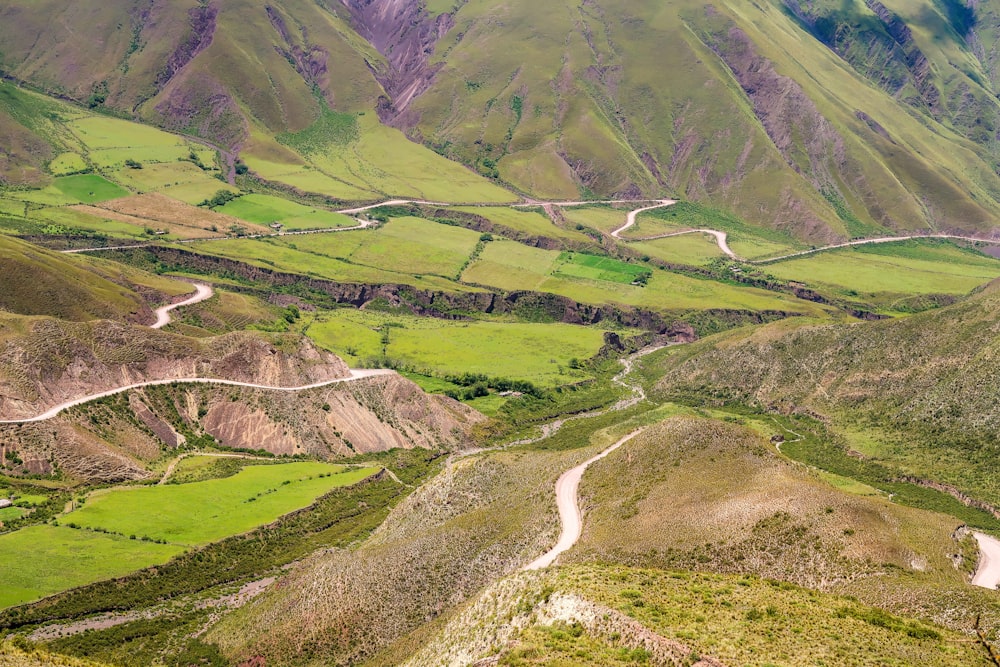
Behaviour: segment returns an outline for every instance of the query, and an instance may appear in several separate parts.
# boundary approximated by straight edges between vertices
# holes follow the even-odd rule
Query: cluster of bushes
[[[204,200],[197,205],[200,207],[214,208],[223,206],[229,202],[239,197],[239,194],[228,190],[219,190],[211,198]]]
[[[492,378],[484,374],[470,373],[465,373],[461,375],[445,375],[443,379],[465,389],[461,390],[450,389],[443,393],[448,396],[457,400],[469,400],[488,395],[491,389],[498,392],[514,392],[539,398],[544,397],[545,392],[530,382],[522,380],[514,380],[506,378]]]

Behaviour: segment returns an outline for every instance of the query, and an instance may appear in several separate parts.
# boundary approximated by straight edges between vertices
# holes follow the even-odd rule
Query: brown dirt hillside
[[[7,472],[17,474],[49,474],[57,470],[78,479],[101,482],[141,479],[153,476],[146,466],[176,446],[209,435],[225,447],[266,450],[279,455],[306,454],[326,459],[339,459],[363,453],[415,447],[456,449],[465,444],[472,426],[485,418],[478,412],[448,397],[425,394],[417,385],[397,375],[386,375],[299,392],[287,392],[208,385],[184,385],[146,388],[76,408],[44,423],[0,426],[0,462],[6,452],[17,451],[18,466],[7,460]]]
[[[116,199],[94,205],[78,205],[71,208],[100,217],[151,227],[186,238],[203,238],[229,234],[234,227],[239,227],[247,234],[265,234],[273,231],[265,226],[246,222],[237,218],[187,204],[159,193],[149,193]]]
[[[275,386],[298,386],[346,376],[349,369],[337,356],[319,350],[308,341],[294,335],[267,336],[245,332],[236,332],[209,339],[194,339],[137,326],[105,320],[85,323],[66,322],[50,318],[25,318],[10,317],[0,319],[0,414],[7,419],[32,416],[65,401],[129,384],[150,380],[198,377],[210,377]]]

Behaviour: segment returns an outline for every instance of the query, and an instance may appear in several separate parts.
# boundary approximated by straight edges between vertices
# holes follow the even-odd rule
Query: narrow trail
[[[535,443],[552,436],[558,432],[567,422],[600,416],[610,412],[625,410],[637,404],[646,398],[645,392],[641,385],[627,382],[626,378],[631,372],[635,362],[642,357],[667,347],[682,343],[670,343],[662,345],[647,347],[632,354],[621,360],[623,369],[612,378],[613,382],[630,390],[631,396],[622,399],[607,408],[599,409],[572,415],[541,425],[541,431],[539,435],[514,441],[498,447],[493,448],[476,450],[469,453],[477,453],[494,449],[501,449]]]
[[[156,318],[156,322],[149,327],[153,329],[159,329],[169,324],[172,320],[169,312],[180,307],[195,304],[207,300],[213,296],[214,292],[213,287],[202,284],[195,284],[195,293],[187,299],[180,302],[160,307],[155,310]]]
[[[996,590],[1000,584],[1000,540],[989,535],[979,532],[973,533],[980,547],[980,561],[976,572],[971,581],[971,585]]]
[[[994,238],[984,238],[950,234],[937,233],[933,234],[918,234],[890,237],[881,237],[866,239],[861,239],[842,243],[829,245],[770,258],[748,261],[749,264],[762,265],[835,249],[861,245],[888,243],[919,239],[951,239],[1000,244],[1000,239]]]
[[[0,424],[21,424],[39,422],[53,418],[65,410],[102,398],[145,387],[175,384],[210,384],[241,387],[287,392],[297,392],[377,376],[396,374],[394,370],[386,369],[367,369],[359,370],[351,369],[349,376],[306,385],[289,387],[267,385],[212,378],[178,378],[146,381],[123,386],[71,400],[55,406],[40,414],[29,418],[0,420]]]
[[[627,435],[600,453],[562,474],[557,481],[555,491],[562,529],[559,540],[551,550],[523,568],[525,570],[538,570],[549,566],[563,553],[576,544],[582,533],[582,516],[578,500],[578,487],[584,473],[591,464],[607,456],[642,432],[642,428]]]

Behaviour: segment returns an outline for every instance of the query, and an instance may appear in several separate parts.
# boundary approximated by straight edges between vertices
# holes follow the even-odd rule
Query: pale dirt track
[[[980,561],[976,573],[971,581],[972,585],[996,590],[1000,581],[1000,540],[984,533],[974,532],[975,537],[979,545],[980,551]]]
[[[159,329],[165,326],[171,322],[170,311],[180,307],[190,305],[204,301],[212,297],[214,293],[212,287],[202,284],[195,284],[195,293],[187,299],[177,303],[159,307],[155,312],[157,318],[154,324],[150,325],[152,329]]]
[[[582,517],[578,501],[578,487],[584,473],[591,464],[605,457],[639,434],[642,430],[637,430],[624,437],[597,455],[562,474],[557,481],[555,489],[558,509],[562,526],[562,532],[556,545],[548,552],[523,568],[527,570],[536,570],[545,568],[552,564],[557,557],[575,545],[582,533]]]
[[[630,211],[623,226],[613,231],[610,236],[624,242],[647,241],[694,233],[703,233],[713,236],[721,252],[735,260],[757,265],[771,263],[844,247],[905,241],[915,239],[940,238],[1000,244],[1000,238],[986,238],[949,234],[919,234],[861,239],[804,250],[776,257],[754,260],[745,260],[735,253],[728,244],[727,232],[707,228],[689,229],[665,234],[633,239],[622,239],[620,234],[636,223],[637,216],[642,212],[674,204],[677,200],[663,199],[561,201],[554,202],[530,200],[515,204],[462,204],[409,199],[391,199],[377,203],[334,211],[341,214],[353,216],[357,214],[384,206],[414,204],[430,206],[466,206],[523,208],[540,206],[549,209],[556,207],[573,207],[597,204],[636,204],[654,202],[653,206],[646,206]],[[354,226],[278,232],[273,233],[241,236],[224,236],[208,238],[178,240],[173,243],[192,243],[238,239],[250,239],[361,230],[375,225],[371,222],[355,217],[358,224]],[[149,247],[155,244],[143,243],[129,246],[98,247],[63,250],[66,254]]]
[[[211,378],[183,378],[155,380],[132,384],[93,394],[62,403],[34,417],[9,420],[0,420],[0,424],[20,424],[44,421],[52,418],[67,409],[87,403],[94,400],[145,387],[175,384],[210,384],[289,392],[297,392],[377,376],[394,374],[395,371],[387,369],[372,369],[356,370],[352,369],[349,376],[311,384],[291,387],[273,386]]]

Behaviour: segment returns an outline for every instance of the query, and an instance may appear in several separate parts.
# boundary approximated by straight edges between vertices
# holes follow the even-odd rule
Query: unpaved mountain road
[[[972,585],[996,590],[1000,582],[1000,540],[989,535],[979,532],[973,533],[980,547],[980,561],[976,573],[971,581]]]
[[[67,409],[99,399],[135,389],[152,386],[160,386],[174,384],[211,384],[288,392],[297,392],[376,376],[396,374],[394,370],[386,369],[368,369],[358,370],[352,369],[349,376],[306,385],[289,387],[273,386],[211,378],[179,378],[147,381],[123,386],[71,400],[56,406],[34,417],[17,419],[0,420],[0,424],[23,424],[44,421],[52,418]]]
[[[514,208],[542,207],[548,210],[557,207],[573,207],[600,204],[636,204],[654,202],[653,206],[646,206],[627,212],[625,224],[611,232],[611,236],[623,242],[648,241],[695,233],[703,233],[713,236],[721,252],[732,259],[754,265],[762,265],[840,248],[871,244],[887,243],[929,238],[950,239],[990,243],[1000,245],[1000,238],[987,238],[941,233],[869,238],[822,246],[775,257],[753,260],[744,259],[735,253],[728,244],[727,232],[707,228],[689,229],[653,236],[630,239],[621,238],[621,233],[636,224],[637,216],[643,212],[675,204],[678,200],[666,199],[564,201],[549,202],[530,199],[517,204],[463,204],[410,199],[390,199],[384,201],[363,206],[338,210],[333,212],[351,216],[381,207],[413,204],[431,206],[473,206],[487,208],[509,207]],[[266,238],[285,236],[353,231],[373,227],[374,223],[355,217],[358,224],[354,226],[277,232],[273,233],[239,236],[226,236],[172,241],[185,244],[207,241]],[[83,248],[60,251],[67,254],[149,247],[154,244],[141,243],[137,245]]]
[[[202,284],[195,284],[195,293],[187,299],[180,302],[160,307],[155,312],[157,318],[154,324],[150,325],[152,329],[159,329],[165,326],[171,322],[170,311],[180,307],[195,304],[206,300],[212,297],[214,293],[212,287]]]
[[[1000,238],[986,238],[940,233],[933,234],[919,234],[890,237],[879,237],[867,239],[860,239],[842,243],[829,245],[770,258],[750,261],[744,260],[751,264],[761,265],[785,260],[835,249],[862,245],[898,242],[919,239],[953,239],[996,244],[1000,244]]]
[[[664,199],[659,201],[654,205],[635,209],[627,213],[626,218],[626,222],[620,227],[610,233],[614,238],[621,239],[620,234],[636,224],[637,216],[641,213],[647,211],[670,206],[676,203],[676,200]]]
[[[562,529],[558,542],[551,550],[523,568],[525,570],[538,570],[549,566],[563,553],[576,544],[582,533],[582,517],[578,500],[578,487],[584,473],[591,464],[605,457],[642,432],[641,428],[627,435],[597,455],[562,474],[557,481],[555,489],[557,503]]]

